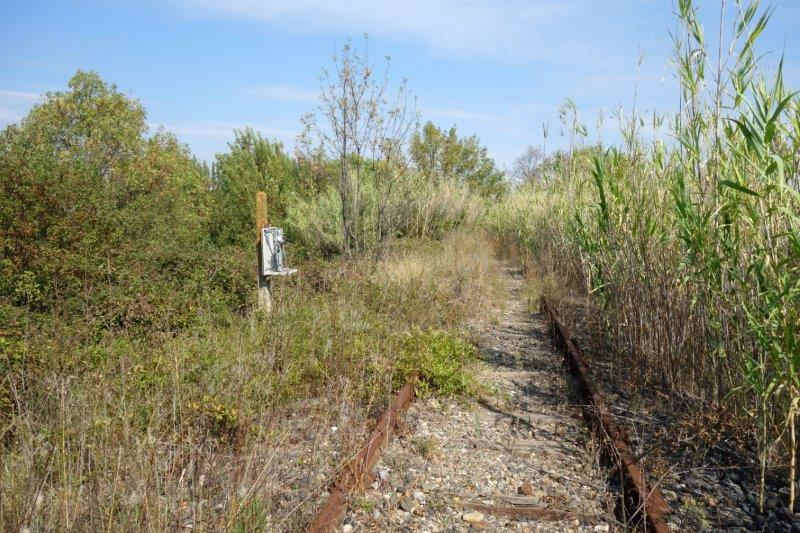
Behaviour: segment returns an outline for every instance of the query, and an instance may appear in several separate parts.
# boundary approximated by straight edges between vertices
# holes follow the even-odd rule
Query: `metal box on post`
[[[285,257],[283,246],[285,242],[282,228],[269,226],[262,229],[261,236],[261,272],[262,276],[279,276],[294,274],[297,270],[286,268],[284,263]]]

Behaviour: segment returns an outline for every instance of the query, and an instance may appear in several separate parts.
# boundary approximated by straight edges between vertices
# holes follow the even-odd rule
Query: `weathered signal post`
[[[258,192],[256,196],[256,221],[258,261],[258,309],[269,314],[272,309],[271,280],[275,276],[286,276],[296,273],[296,269],[286,268],[284,264],[285,256],[283,248],[284,243],[283,230],[277,227],[269,226],[267,215],[267,202],[266,193]]]

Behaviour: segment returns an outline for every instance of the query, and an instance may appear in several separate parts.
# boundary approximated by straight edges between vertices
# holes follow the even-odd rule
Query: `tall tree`
[[[191,249],[201,232],[208,181],[187,150],[171,135],[160,133],[148,138],[144,108],[106,83],[95,72],[79,72],[69,81],[69,91],[50,93],[17,125],[8,126],[0,135],[0,268],[0,293],[17,303],[46,309],[53,301],[77,296],[86,303],[111,286],[118,277],[131,275],[137,262],[156,269],[171,268],[177,250]]]
[[[422,129],[413,135],[410,146],[410,156],[415,166],[427,179],[438,182],[444,179],[453,179],[466,184],[482,194],[490,196],[501,195],[506,189],[504,174],[496,168],[494,160],[488,156],[487,148],[481,146],[477,136],[459,138],[455,127],[451,127],[446,133],[431,122],[427,122]]]
[[[543,152],[538,148],[529,145],[525,150],[514,162],[512,172],[512,177],[518,184],[527,183],[532,183],[538,181],[542,178],[542,165],[544,161]]]
[[[333,72],[324,69],[322,73],[321,104],[316,112],[305,116],[303,120],[305,127],[300,143],[305,153],[313,153],[315,140],[317,149],[329,158],[338,161],[338,190],[341,202],[341,214],[345,251],[350,253],[359,247],[359,218],[361,207],[360,188],[367,173],[372,173],[380,187],[391,187],[404,172],[406,139],[417,117],[413,110],[405,81],[400,85],[395,97],[390,98],[388,73],[390,58],[386,57],[384,75],[378,78],[367,57],[348,43],[343,48],[341,55],[334,58]],[[381,220],[383,209],[379,209]]]

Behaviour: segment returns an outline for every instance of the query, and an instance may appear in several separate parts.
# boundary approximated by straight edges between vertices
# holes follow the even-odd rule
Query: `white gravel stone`
[[[484,521],[484,516],[482,513],[475,511],[471,512],[463,513],[462,518],[465,522],[472,523],[478,523]]]

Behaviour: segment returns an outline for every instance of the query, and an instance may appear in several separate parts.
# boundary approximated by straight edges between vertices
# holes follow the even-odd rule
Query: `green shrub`
[[[217,248],[209,237],[210,181],[202,168],[174,136],[160,132],[147,137],[145,113],[140,104],[124,95],[92,73],[79,72],[70,80],[69,91],[51,93],[18,125],[8,126],[0,137],[0,297],[33,313],[53,313],[66,323],[75,320],[98,333],[106,330],[135,329],[144,334],[182,329],[193,322],[199,307],[224,305],[241,307],[251,291],[243,289],[242,277],[253,278],[248,269],[254,257]]]
[[[399,376],[406,379],[415,374],[419,376],[418,391],[423,396],[431,394],[450,396],[475,393],[476,385],[472,371],[472,367],[477,360],[475,347],[452,332],[415,329],[405,335],[402,340],[400,357],[398,361]]]
[[[219,245],[233,244],[245,247],[251,247],[255,224],[255,194],[263,190],[267,195],[269,221],[277,226],[284,219],[288,206],[292,204],[293,194],[299,187],[298,167],[284,150],[281,143],[269,141],[253,130],[248,128],[241,131],[234,131],[235,140],[229,144],[229,152],[217,155],[212,174],[213,190],[211,194],[212,202],[209,228],[212,239]]]
[[[341,197],[329,184],[335,163],[325,161],[303,176],[279,145],[242,131],[211,172],[169,133],[147,134],[143,107],[91,73],[77,73],[65,92],[49,94],[23,121],[0,132],[0,464],[0,493],[14,496],[0,500],[0,530],[116,530],[174,530],[187,473],[193,463],[214,472],[207,499],[228,502],[207,512],[208,530],[230,529],[238,503],[225,466],[263,459],[264,439],[250,439],[252,432],[271,431],[285,422],[273,416],[288,404],[367,407],[378,404],[392,392],[392,376],[420,369],[427,389],[442,394],[461,394],[472,389],[469,366],[475,351],[453,333],[421,332],[419,326],[450,329],[488,310],[487,288],[497,285],[484,235],[472,232],[448,238],[449,230],[473,223],[485,205],[464,186],[428,182],[413,173],[383,185],[367,172],[359,185],[358,250],[383,252],[342,257]],[[273,283],[274,307],[270,315],[248,313],[254,293],[253,192],[263,188],[269,193],[270,222],[286,225],[292,253],[296,249],[318,257],[299,265],[299,275]],[[272,509],[253,506],[243,512],[253,520],[269,520]],[[393,240],[415,236],[412,246],[393,246]],[[303,179],[313,181],[314,189],[304,190]]]

